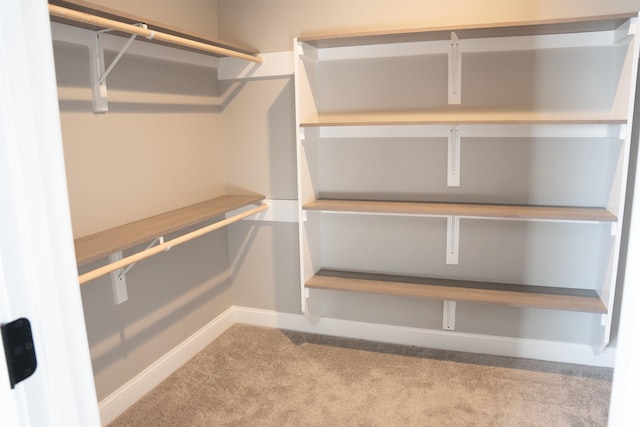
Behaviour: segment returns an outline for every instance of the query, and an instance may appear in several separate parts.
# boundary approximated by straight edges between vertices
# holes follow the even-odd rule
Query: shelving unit
[[[251,195],[226,195],[164,213],[89,235],[78,238],[74,240],[77,264],[81,266],[113,254],[120,253],[111,263],[79,276],[81,284],[129,265],[205,234],[266,209],[265,204],[235,215],[233,217],[210,224],[165,243],[163,236],[198,224],[201,224],[230,212],[256,204],[263,200],[265,196]],[[121,251],[154,239],[161,239],[159,246],[153,246],[154,242],[145,250],[123,259]]]
[[[445,300],[445,304],[457,301],[502,304],[532,308],[593,313],[588,325],[596,352],[602,350],[609,341],[623,218],[630,146],[630,134],[638,56],[635,13],[559,20],[502,23],[491,25],[303,36],[295,40],[302,312],[307,312],[312,290],[358,292]],[[500,257],[485,249],[487,234],[492,233]]]
[[[81,266],[114,253],[149,241],[153,239],[215,218],[237,209],[259,202],[265,198],[261,196],[252,196],[226,195],[126,224],[100,232],[78,238],[74,240],[76,255],[77,265]]]

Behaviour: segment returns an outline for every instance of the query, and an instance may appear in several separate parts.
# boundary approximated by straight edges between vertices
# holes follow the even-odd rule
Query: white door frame
[[[5,323],[20,317],[27,317],[31,322],[38,365],[34,375],[10,389],[5,366],[0,366],[0,424],[26,426],[99,426],[100,422],[76,268],[67,192],[48,9],[46,0],[0,0],[0,151],[0,322]],[[0,359],[4,365],[4,354]]]

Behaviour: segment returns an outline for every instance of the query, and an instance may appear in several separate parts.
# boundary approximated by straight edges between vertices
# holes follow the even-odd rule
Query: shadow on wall
[[[98,398],[103,399],[227,309],[231,304],[231,287],[229,263],[226,245],[226,230],[219,230],[140,262],[126,275],[128,289],[128,300],[119,305],[114,305],[109,275],[82,285],[83,303]],[[86,266],[81,270],[87,270],[97,266],[98,262]],[[141,248],[131,248],[135,251]]]

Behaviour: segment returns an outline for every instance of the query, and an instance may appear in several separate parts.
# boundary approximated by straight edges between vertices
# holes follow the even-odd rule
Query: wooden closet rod
[[[49,13],[54,16],[109,29],[116,30],[143,37],[203,51],[224,56],[239,58],[258,63],[262,63],[262,58],[225,48],[180,37],[157,31],[151,30],[134,25],[121,22],[54,5],[49,4]]]
[[[86,273],[79,276],[79,282],[81,285],[87,282],[154,255],[186,242],[193,239],[221,228],[267,209],[267,205],[263,204],[257,207],[204,227],[171,240],[124,258],[118,261],[109,264]]]

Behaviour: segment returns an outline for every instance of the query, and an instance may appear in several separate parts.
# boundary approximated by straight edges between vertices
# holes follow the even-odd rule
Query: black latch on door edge
[[[12,390],[16,384],[31,376],[35,371],[37,364],[30,323],[27,318],[21,318],[1,326],[2,337],[9,375]]]

